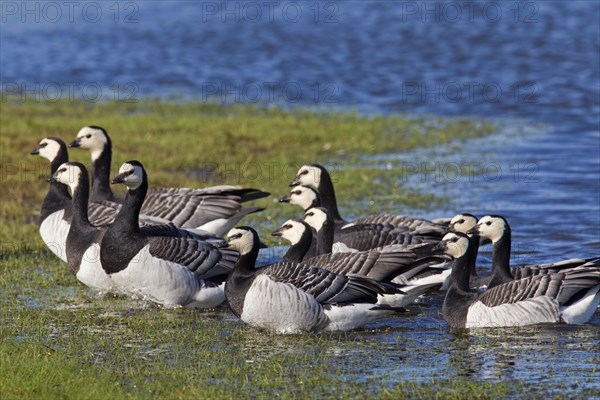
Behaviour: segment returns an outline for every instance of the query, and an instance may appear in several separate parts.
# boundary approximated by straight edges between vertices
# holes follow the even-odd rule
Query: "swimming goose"
[[[265,210],[261,207],[242,208],[242,202],[268,197],[269,193],[254,189],[222,185],[202,189],[180,188],[153,188],[149,190],[141,211],[144,215],[155,216],[169,221],[180,227],[201,229],[217,236],[222,236],[246,215]],[[122,203],[123,199],[115,195],[109,187],[109,178],[112,153],[112,146],[111,139],[103,128],[95,126],[86,126],[79,131],[75,140],[69,146],[90,150],[93,168],[91,201],[107,200]]]
[[[216,307],[224,301],[224,279],[232,269],[238,256],[235,251],[220,249],[207,241],[185,238],[155,236],[147,234],[139,228],[138,219],[148,187],[148,178],[140,161],[129,161],[122,165],[117,176],[113,179],[112,183],[124,183],[127,187],[127,193],[122,207],[114,222],[108,228],[101,241],[100,256],[102,267],[121,291],[167,306],[205,307]]]
[[[289,186],[296,186],[300,185],[309,186],[317,190],[320,197],[322,206],[326,208],[334,220],[336,224],[348,224],[340,215],[338,208],[334,189],[331,177],[327,170],[322,165],[316,164],[309,164],[301,167]],[[431,221],[425,219],[399,215],[372,215],[360,218],[351,222],[354,224],[390,224],[400,228],[407,229],[410,234],[417,235],[422,235],[431,236],[439,240],[447,231],[447,220],[443,219]]]
[[[114,290],[115,286],[100,264],[100,243],[105,230],[94,226],[89,222],[88,215],[89,183],[89,178],[86,167],[79,163],[67,162],[60,165],[54,173],[48,178],[48,182],[57,183],[70,188],[72,193],[72,217],[69,224],[68,234],[66,236],[66,257],[69,268],[80,282],[91,288],[106,292]]]
[[[453,232],[446,235],[438,245],[438,249],[448,255],[454,257],[455,261],[450,279],[450,285],[443,304],[443,317],[452,328],[472,328],[522,326],[543,323],[554,323],[562,321],[571,324],[579,324],[587,322],[591,317],[600,303],[600,268],[576,268],[564,273],[552,273],[533,276],[499,285],[482,293],[471,290],[469,284],[472,257],[469,237],[461,233]]]
[[[228,233],[225,245],[240,252],[240,257],[233,271],[226,280],[225,295],[234,314],[249,325],[283,334],[289,334],[305,332],[319,332],[325,330],[352,330],[377,319],[388,316],[397,311],[393,308],[375,305],[378,295],[393,291],[389,287],[370,279],[363,277],[339,275],[314,266],[288,262],[281,262],[258,268],[255,265],[258,253],[259,238],[255,230],[249,227],[236,227]]]
[[[475,226],[468,231],[469,234],[477,235],[492,242],[493,246],[491,278],[488,285],[488,289],[500,284],[509,282],[529,276],[551,272],[559,272],[573,268],[591,265],[600,266],[600,258],[582,259],[575,258],[563,260],[555,263],[533,264],[525,264],[519,265],[511,269],[510,264],[511,238],[511,229],[507,221],[504,217],[496,215],[489,215],[481,218]]]
[[[290,241],[291,245],[283,259],[284,261],[299,262],[319,267],[338,274],[364,276],[379,281],[396,282],[396,278],[403,283],[402,294],[386,294],[378,296],[378,304],[387,304],[394,307],[404,307],[413,302],[417,297],[435,287],[439,286],[439,282],[430,282],[425,285],[412,285],[408,282],[407,276],[413,277],[434,264],[439,264],[445,261],[445,258],[433,255],[431,251],[433,246],[428,244],[417,245],[407,249],[400,245],[387,246],[377,250],[372,250],[350,253],[331,253],[305,258],[301,255],[309,248],[312,241],[312,228],[304,221],[289,220],[271,234],[275,236],[279,236]]]
[[[387,251],[391,248],[414,252],[417,257],[412,260],[416,262],[417,258],[422,260],[396,276],[393,280],[394,283],[405,285],[434,287],[447,283],[450,273],[451,264],[445,260],[435,256],[432,251],[435,243],[415,243],[402,242],[398,243],[393,243],[367,250],[368,251]],[[321,254],[330,253],[332,248],[335,248],[334,253],[338,250],[345,252],[350,249],[343,243],[333,243],[332,223],[332,219],[325,208],[319,207],[313,207],[305,212],[304,221],[311,226],[316,234],[317,250],[317,254]]]

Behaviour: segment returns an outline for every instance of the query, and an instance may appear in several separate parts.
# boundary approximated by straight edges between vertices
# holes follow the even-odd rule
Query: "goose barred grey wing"
[[[519,265],[512,268],[511,272],[515,280],[526,278],[526,277],[555,272],[561,272],[572,269],[581,267],[586,268],[600,267],[600,257],[595,257],[597,258],[583,259],[576,258],[560,261],[555,263],[537,264],[531,264]]]
[[[362,277],[339,275],[321,268],[309,265],[287,262],[281,262],[260,269],[261,274],[265,274],[275,282],[289,283],[304,291],[314,296],[319,303],[327,304],[354,302],[360,302],[377,303],[377,295],[382,294],[387,290],[383,285],[370,279]]]
[[[154,216],[168,220],[181,227],[198,227],[217,219],[227,219],[239,212],[242,208],[241,203],[241,197],[234,195],[194,195],[172,194],[173,190],[163,189],[158,191],[149,191],[144,201],[142,208],[141,213]]]
[[[559,304],[565,304],[580,291],[589,289],[591,287],[600,284],[600,269],[596,268],[583,268],[571,270],[566,273],[554,273],[538,275],[506,283],[495,287],[483,293],[478,299],[489,308],[503,304],[510,304],[541,296],[546,296],[557,300]]]
[[[448,231],[448,223],[439,223],[420,218],[401,215],[377,214],[379,215],[370,215],[353,221],[354,224],[388,224],[405,230],[409,233],[415,235],[427,235],[441,238]]]
[[[187,268],[200,278],[206,279],[225,274],[229,274],[232,270],[239,256],[237,252],[229,249],[219,249],[209,243],[193,239],[181,238],[157,237],[148,238],[150,254],[154,257],[181,265]]]
[[[404,250],[402,246],[389,246],[380,251],[371,251],[351,253],[333,253],[325,254],[304,260],[304,263],[317,266],[339,274],[347,275],[351,274],[368,277],[375,280],[389,281],[399,275],[405,274],[411,270],[419,267],[423,264],[441,263],[445,259],[441,258],[435,261],[430,258],[419,258],[412,250]]]
[[[426,238],[422,236],[415,236],[408,234],[378,228],[378,225],[372,225],[373,229],[365,229],[359,225],[345,228],[336,234],[335,241],[344,243],[350,248],[362,251],[395,244],[402,245],[410,245],[427,242]]]

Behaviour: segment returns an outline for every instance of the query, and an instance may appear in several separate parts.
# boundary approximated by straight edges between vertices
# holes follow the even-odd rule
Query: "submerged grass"
[[[429,344],[408,331],[383,325],[370,330],[347,333],[278,337],[251,329],[238,322],[226,309],[208,310],[164,309],[118,297],[98,298],[80,285],[40,241],[35,222],[46,189],[47,161],[27,154],[45,136],[58,136],[69,142],[81,126],[93,124],[106,127],[114,141],[114,174],[122,162],[136,157],[147,166],[152,186],[201,186],[224,183],[257,187],[281,197],[299,166],[310,161],[330,164],[343,212],[350,216],[380,211],[400,212],[404,206],[427,208],[436,207],[444,200],[404,189],[398,170],[363,169],[344,170],[365,153],[396,152],[489,134],[494,127],[484,122],[456,119],[385,117],[366,118],[349,112],[328,112],[192,103],[169,103],[147,100],[131,104],[67,102],[43,103],[8,100],[1,104],[0,121],[2,176],[0,183],[2,222],[0,229],[0,395],[1,399],[75,398],[383,398],[441,398],[552,397],[560,387],[534,392],[528,383],[473,380],[442,368],[442,376],[419,376],[419,371],[398,373],[401,378],[414,373],[414,379],[398,378],[397,372],[424,362],[440,363],[450,336],[444,326],[440,344]],[[267,233],[288,218],[300,216],[298,210],[268,198],[255,203],[268,208],[245,221],[258,228],[265,241],[271,240]],[[89,154],[72,150],[71,159],[89,163]],[[589,395],[599,393],[569,387],[567,393]],[[411,360],[414,352],[420,360]]]

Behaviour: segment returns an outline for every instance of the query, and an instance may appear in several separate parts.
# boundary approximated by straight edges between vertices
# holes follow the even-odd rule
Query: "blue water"
[[[276,2],[204,2],[156,2],[78,2],[71,12],[63,2],[48,7],[40,3],[3,2],[0,38],[0,78],[3,94],[25,92],[43,101],[70,96],[126,102],[149,96],[183,99],[354,109],[366,114],[399,113],[481,117],[498,123],[496,135],[440,148],[365,158],[364,164],[396,169],[417,167],[404,183],[412,187],[451,198],[445,210],[403,210],[426,216],[448,216],[461,211],[504,214],[512,224],[517,262],[549,261],[574,256],[588,257],[600,254],[600,3],[593,1],[474,2]],[[365,339],[395,343],[404,335],[424,346],[431,341],[442,352],[448,342],[449,352],[440,354],[434,367],[398,346],[361,377],[384,375],[400,379],[415,371],[423,376],[443,375],[450,369],[483,379],[538,379],[540,365],[554,364],[553,373],[567,385],[577,385],[579,375],[593,374],[598,347],[598,313],[592,326],[577,331],[583,340],[564,339],[586,348],[576,353],[556,345],[564,336],[574,337],[571,329],[556,327],[528,332],[535,337],[514,342],[510,337],[493,339],[501,348],[453,340],[438,319],[439,301],[415,317],[391,325],[409,328]],[[453,176],[454,166],[468,164],[484,167],[484,174]],[[410,368],[389,367],[399,355]],[[350,194],[338,194],[342,202]]]

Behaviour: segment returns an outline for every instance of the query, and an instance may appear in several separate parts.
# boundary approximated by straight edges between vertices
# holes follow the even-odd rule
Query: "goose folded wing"
[[[229,274],[232,270],[238,258],[238,253],[232,250],[226,249],[220,249],[209,243],[198,240],[186,238],[152,237],[148,239],[150,253],[153,257],[178,264],[188,269],[200,278],[205,279],[225,274]]]
[[[489,307],[494,307],[503,304],[510,304],[540,296],[545,296],[556,299],[561,288],[564,278],[564,274],[551,274],[549,275],[539,275],[509,282],[495,287],[484,292],[478,299],[484,304]]]
[[[142,213],[162,218],[170,221],[179,226],[190,226],[197,227],[217,219],[226,219],[236,214],[241,208],[240,197],[233,195],[205,195],[201,196],[191,195],[170,195],[168,190],[151,192],[147,195],[142,208]]]
[[[425,240],[423,237],[415,236],[409,234],[395,233],[393,231],[377,230],[362,230],[355,227],[350,227],[341,231],[336,238],[336,241],[342,242],[351,248],[359,250],[367,250],[389,245],[393,244],[406,245],[421,243]]]
[[[270,195],[268,192],[264,192],[260,190],[252,188],[243,188],[239,186],[225,185],[218,185],[205,188],[152,188],[150,193],[157,193],[161,195],[172,196],[182,195],[185,196],[207,196],[211,195],[224,196],[234,196],[239,197],[241,202],[249,201],[266,197]]]
[[[387,224],[392,225],[398,228],[402,228],[407,229],[408,232],[419,235],[431,235],[440,237],[447,233],[448,223],[439,223],[420,218],[416,218],[402,215],[397,215],[382,214],[378,215],[372,215],[353,221],[357,224]]]
[[[382,285],[370,279],[361,277],[339,275],[327,270],[310,265],[287,262],[281,262],[264,268],[261,272],[266,274],[273,280],[279,282],[289,283],[295,286],[301,290],[315,297],[317,301],[323,304],[345,303],[352,302],[364,302],[375,303],[377,300],[377,295],[382,293],[386,290]]]
[[[306,260],[307,263],[324,268],[336,273],[345,275],[352,274],[368,277],[375,280],[390,280],[410,269],[415,261],[415,254],[410,251],[399,250],[386,252],[374,251],[351,253],[331,253],[322,255]]]

